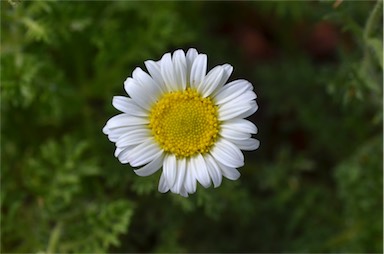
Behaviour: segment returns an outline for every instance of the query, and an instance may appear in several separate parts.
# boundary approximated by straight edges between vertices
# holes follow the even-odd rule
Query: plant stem
[[[61,234],[62,224],[61,222],[58,222],[52,231],[49,241],[46,253],[55,253],[56,246]]]
[[[378,24],[377,20],[379,19],[381,13],[380,9],[381,11],[382,0],[377,0],[376,4],[374,8],[371,12],[368,18],[364,29],[363,36],[364,41],[366,42],[374,29],[376,24]]]

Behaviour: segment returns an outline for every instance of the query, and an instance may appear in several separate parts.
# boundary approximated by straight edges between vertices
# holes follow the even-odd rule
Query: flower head
[[[236,80],[226,84],[234,68],[228,64],[217,66],[207,73],[207,55],[198,53],[195,49],[189,49],[186,54],[181,50],[176,50],[173,54],[167,53],[157,62],[149,60],[144,63],[149,73],[144,72],[141,68],[136,68],[124,83],[124,87],[129,97],[115,96],[112,102],[113,106],[122,113],[111,118],[106,124],[103,130],[110,140],[116,144],[115,156],[123,163],[128,163],[133,167],[140,167],[134,172],[140,176],[148,176],[162,168],[158,190],[163,193],[170,191],[185,196],[196,191],[197,181],[207,189],[213,182],[214,187],[220,186],[223,176],[231,180],[237,180],[240,174],[237,168],[244,166],[244,157],[240,149],[245,150],[253,150],[258,148],[259,141],[251,137],[258,132],[256,126],[245,118],[251,115],[257,110],[256,97],[252,84],[245,80]]]

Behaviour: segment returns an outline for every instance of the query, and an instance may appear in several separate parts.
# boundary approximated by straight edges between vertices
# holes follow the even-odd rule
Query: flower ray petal
[[[198,85],[197,90],[201,93],[204,98],[208,96],[219,86],[223,76],[224,70],[225,69],[221,66],[217,66],[211,70],[205,77],[202,82]]]
[[[148,96],[146,91],[137,81],[132,78],[128,77],[125,81],[124,83],[124,87],[127,93],[134,101],[136,103],[141,107],[146,110],[150,110],[151,104],[151,100],[148,99]]]
[[[186,170],[185,181],[185,185],[184,185],[187,192],[191,194],[196,192],[196,180],[194,172],[194,168],[191,164],[191,160],[187,158],[186,163]]]
[[[231,108],[232,107],[224,107],[226,108],[219,107],[219,120],[222,121],[226,121],[235,118],[239,118],[239,116],[246,113],[254,110],[252,103],[247,103],[249,104],[241,105],[237,105]]]
[[[217,161],[221,170],[223,176],[230,180],[237,180],[240,176],[241,175],[239,171],[236,168],[230,167],[221,163],[222,162]]]
[[[133,148],[132,150],[128,157],[128,158],[132,167],[138,167],[148,163],[154,159],[158,154],[158,153],[162,151],[158,146],[158,145],[153,139],[149,139]]]
[[[197,89],[201,82],[203,81],[206,74],[207,66],[207,56],[204,54],[199,54],[194,61],[191,67],[190,76],[190,80],[189,80],[191,88]]]
[[[160,62],[155,62],[151,60],[147,60],[146,62],[145,60],[145,65],[148,71],[152,78],[157,84],[163,93],[167,92],[167,90],[165,86],[165,82],[162,76],[161,71],[161,67],[159,63]]]
[[[138,67],[133,71],[132,75],[133,79],[138,82],[141,87],[146,91],[148,100],[150,101],[151,105],[152,106],[154,102],[156,102],[162,91],[157,83],[145,72],[140,68]]]
[[[162,173],[159,181],[158,191],[162,193],[164,193],[168,192],[170,188],[169,187],[167,184],[167,181],[165,179],[164,173]]]
[[[118,147],[122,147],[139,144],[150,138],[150,132],[148,129],[144,128],[145,129],[134,129],[125,133],[124,135],[120,136],[121,137],[117,140],[116,145]]]
[[[230,139],[230,141],[236,145],[238,147],[243,150],[248,151],[257,150],[260,145],[260,141],[256,139],[252,138],[245,140],[234,140]]]
[[[148,176],[153,174],[159,170],[162,166],[163,165],[164,153],[162,152],[157,155],[159,156],[155,156],[153,160],[146,165],[138,169],[134,170],[135,173],[140,176]]]
[[[226,166],[235,168],[240,167],[244,165],[244,157],[242,153],[238,147],[232,143],[224,139],[220,139],[215,145],[210,152],[213,157],[214,157],[216,161],[219,161]]]
[[[257,127],[250,121],[245,119],[239,118],[235,118],[237,119],[233,119],[223,122],[224,123],[220,126],[223,128],[227,128],[233,130],[235,130],[247,133],[256,134],[257,132]]]
[[[236,140],[243,140],[251,138],[251,134],[249,133],[247,133],[236,130],[226,128],[222,128],[220,134],[222,137],[231,139]]]
[[[191,48],[187,51],[186,56],[186,77],[187,85],[190,84],[190,79],[192,66],[194,61],[198,55],[197,49]]]
[[[191,166],[194,167],[195,176],[198,181],[203,187],[208,188],[211,184],[210,177],[208,172],[206,163],[201,154],[199,154],[192,158],[191,159]]]
[[[258,106],[256,102],[257,101],[251,101],[250,104],[250,109],[249,109],[246,111],[236,116],[236,118],[245,118],[250,116],[256,112],[258,108]]]
[[[148,124],[149,123],[149,119],[141,117],[133,116],[128,115],[128,114],[123,113],[113,117],[108,120],[106,126],[108,126],[109,131],[110,131],[115,128],[119,128],[127,126],[135,126],[139,125]]]
[[[172,192],[177,194],[181,194],[183,190],[184,189],[185,194],[186,192],[184,188],[185,175],[186,171],[186,158],[179,158],[177,162],[177,174],[176,178],[175,183],[171,189]]]
[[[172,188],[175,182],[176,178],[177,170],[176,165],[177,167],[176,160],[176,156],[173,154],[167,154],[164,159],[163,168],[163,173],[166,181],[169,188]]]
[[[121,136],[130,131],[135,130],[141,127],[139,126],[124,126],[116,128],[108,129],[108,139],[113,142],[116,142]],[[145,128],[144,124],[142,127]]]
[[[215,96],[216,102],[217,100],[217,104],[222,104],[232,100],[236,98],[245,92],[253,89],[253,87],[251,83],[245,80],[235,80],[225,85],[221,88],[220,88]]]
[[[141,107],[136,104],[133,100],[133,99],[123,96],[114,96],[112,101],[112,105],[117,109],[120,111],[129,115],[136,116],[144,117],[148,116],[148,112]]]
[[[166,86],[168,91],[170,92],[173,91],[178,91],[177,77],[175,75],[175,71],[174,66],[172,60],[171,54],[169,53],[168,53],[163,56],[160,63],[161,65],[161,73]]]
[[[228,64],[223,64],[222,67],[224,71],[222,75],[221,79],[217,85],[213,90],[208,92],[210,96],[215,97],[215,95],[224,85],[228,80],[231,74],[232,74],[233,68],[232,66]]]
[[[183,50],[176,50],[173,54],[172,58],[175,75],[176,81],[176,86],[177,84],[179,90],[185,90],[186,88],[187,82],[186,78],[187,74],[187,66],[185,54]]]
[[[128,156],[130,152],[132,147],[126,147],[122,150],[124,151],[119,152],[118,156],[116,156],[122,164],[126,164],[129,163]],[[115,152],[116,154],[116,151]]]
[[[207,154],[204,156],[207,166],[208,172],[212,180],[214,187],[216,188],[220,186],[222,181],[222,174],[219,167],[216,162],[214,158],[211,155]]]

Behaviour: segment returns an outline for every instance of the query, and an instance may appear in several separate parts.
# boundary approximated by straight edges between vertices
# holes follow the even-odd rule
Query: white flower
[[[257,110],[256,97],[252,84],[245,80],[236,80],[226,84],[234,68],[228,64],[217,66],[207,73],[207,55],[198,53],[195,49],[189,49],[186,54],[181,50],[176,50],[173,54],[167,53],[157,62],[150,60],[144,62],[149,74],[137,67],[133,72],[132,77],[128,77],[124,83],[124,88],[130,97],[114,96],[112,103],[115,108],[124,112],[111,118],[103,128],[103,132],[108,135],[109,140],[116,143],[115,156],[123,163],[128,163],[133,167],[142,167],[133,171],[140,176],[148,176],[163,168],[158,188],[163,193],[170,191],[185,196],[195,192],[197,181],[207,189],[213,182],[214,187],[220,186],[223,176],[231,180],[237,180],[240,174],[237,168],[244,166],[244,157],[240,149],[245,150],[253,150],[259,148],[259,141],[250,136],[258,132],[256,126],[248,120],[242,119],[251,115]]]

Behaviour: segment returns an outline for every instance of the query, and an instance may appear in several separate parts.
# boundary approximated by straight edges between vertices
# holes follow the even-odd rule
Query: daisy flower
[[[186,54],[181,50],[164,54],[159,61],[147,60],[145,64],[148,73],[139,68],[135,69],[130,77],[125,80],[124,87],[129,97],[119,96],[113,97],[112,103],[115,108],[122,112],[108,120],[103,131],[116,146],[115,155],[121,163],[127,163],[136,168],[134,172],[140,176],[149,176],[162,168],[158,189],[162,194],[169,191],[186,197],[196,191],[197,181],[205,188],[210,186],[212,181],[214,187],[220,186],[223,176],[231,180],[237,180],[240,174],[237,168],[244,166],[244,157],[241,150],[256,150],[259,146],[259,141],[251,137],[258,132],[256,126],[245,118],[251,115],[257,110],[256,97],[251,83],[245,80],[237,80],[226,83],[233,70],[232,66],[228,64],[220,65],[215,67],[207,73],[207,55],[199,53],[193,48],[188,50]]]

